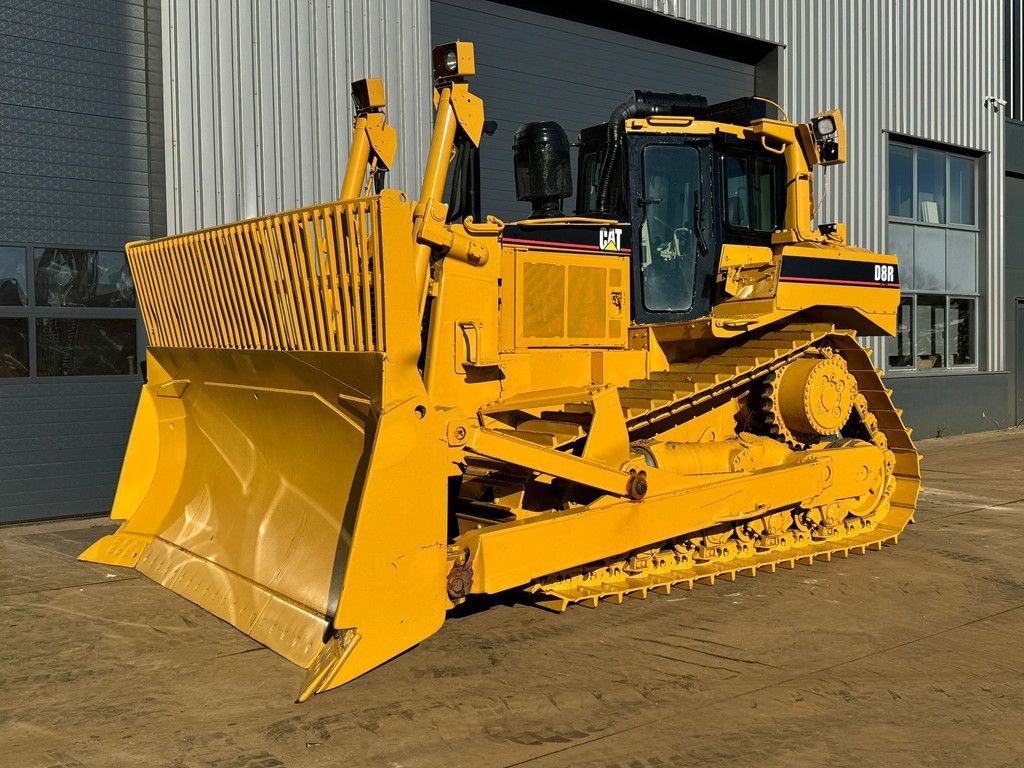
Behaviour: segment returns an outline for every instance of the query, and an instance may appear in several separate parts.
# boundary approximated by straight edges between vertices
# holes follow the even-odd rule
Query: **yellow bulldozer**
[[[799,124],[767,116],[777,105],[753,97],[714,105],[695,95],[637,92],[602,124],[579,133],[574,216],[562,214],[563,200],[572,195],[571,145],[557,123],[530,123],[517,130],[513,149],[517,198],[532,204],[530,218],[511,224],[480,215],[479,148],[485,125],[482,101],[468,90],[475,67],[472,44],[460,41],[434,50],[436,120],[419,199],[382,187],[397,147],[379,79],[355,82],[353,139],[338,201],[126,247],[149,338],[148,368],[111,516],[124,523],[85,551],[81,559],[135,569],[215,614],[306,670],[299,700],[346,683],[438,631],[450,609],[479,595],[513,590],[547,608],[587,607],[871,550],[896,541],[913,514],[920,486],[919,455],[869,355],[854,336],[892,335],[900,292],[897,259],[848,245],[845,225],[814,223],[813,168],[845,162],[845,130],[838,110]]]

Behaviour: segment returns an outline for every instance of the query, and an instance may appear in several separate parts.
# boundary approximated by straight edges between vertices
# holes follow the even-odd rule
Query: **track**
[[[768,571],[881,549],[884,544],[896,544],[903,528],[912,520],[920,485],[919,456],[903,421],[869,356],[852,335],[825,324],[807,324],[766,333],[699,361],[672,365],[669,370],[620,388],[620,398],[632,440],[656,434],[663,423],[686,421],[689,412],[705,404],[740,393],[765,376],[780,369],[814,347],[830,347],[844,359],[859,388],[849,429],[887,451],[887,465],[891,473],[879,502],[867,516],[849,515],[831,525],[810,529],[804,514],[770,512],[757,525],[763,536],[752,538],[747,520],[737,526],[692,532],[646,550],[548,577],[530,586],[542,606],[563,611],[573,602],[595,608],[600,601],[621,602],[626,596],[644,598],[651,592],[668,594],[673,587],[691,589],[695,583],[713,584],[717,579],[735,580],[736,576]]]

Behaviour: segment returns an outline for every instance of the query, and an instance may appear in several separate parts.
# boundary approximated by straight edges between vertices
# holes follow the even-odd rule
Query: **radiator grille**
[[[384,351],[384,318],[380,198],[371,198],[308,208],[150,242],[131,243],[126,248],[151,344],[157,346],[308,351]]]

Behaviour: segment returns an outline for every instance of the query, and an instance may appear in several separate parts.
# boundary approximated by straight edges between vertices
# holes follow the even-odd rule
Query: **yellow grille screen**
[[[526,336],[541,338],[557,338],[565,336],[565,269],[562,265],[539,263],[525,263],[523,269],[523,293],[524,297],[523,331]]]
[[[155,346],[308,351],[384,351],[381,255],[380,199],[373,198],[313,207],[160,240],[128,244],[127,253],[151,344]]]
[[[608,270],[600,267],[569,266],[568,293],[569,302],[568,323],[568,333],[569,337],[598,338],[607,336],[606,317],[607,291],[605,283]]]

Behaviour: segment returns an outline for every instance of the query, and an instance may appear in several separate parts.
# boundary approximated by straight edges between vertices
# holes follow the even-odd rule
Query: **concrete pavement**
[[[924,441],[925,489],[917,519],[896,548],[650,599],[555,615],[517,602],[514,595],[450,619],[438,634],[371,674],[300,706],[292,703],[302,677],[298,669],[198,608],[131,571],[76,562],[76,554],[113,526],[105,520],[81,520],[0,528],[0,764],[20,768],[147,766],[249,768],[312,766],[579,766],[585,768],[667,768],[673,766],[1024,766],[1024,430]]]

